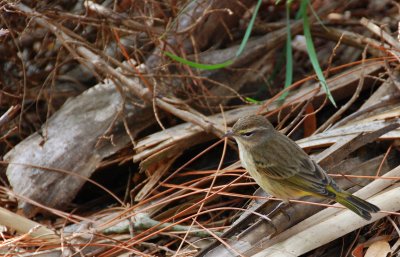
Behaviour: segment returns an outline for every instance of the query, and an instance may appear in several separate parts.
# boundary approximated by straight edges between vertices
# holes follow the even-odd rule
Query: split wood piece
[[[377,36],[385,40],[390,46],[385,45],[385,46],[388,50],[392,48],[394,52],[397,53],[397,57],[400,53],[394,49],[400,50],[400,44],[397,39],[375,24],[370,20],[366,18],[362,17],[364,18],[361,18],[360,23]],[[381,43],[377,45],[377,47],[381,47],[382,45]]]
[[[336,143],[328,149],[322,153],[318,155],[315,159],[322,167],[331,166],[341,161],[345,158],[351,153],[363,146],[374,141],[378,138],[400,127],[400,122],[396,122],[394,123],[390,123],[387,125],[374,131],[370,132],[355,133],[349,136],[346,141],[340,141]]]
[[[26,237],[34,238],[40,240],[42,240],[50,244],[59,243],[61,240],[60,236],[56,234],[53,230],[49,229],[41,224],[38,223],[19,215],[1,207],[0,208],[0,224],[22,235],[25,234]],[[0,252],[7,245],[7,241],[3,241]]]
[[[330,40],[334,42],[340,41],[346,45],[355,47],[362,50],[368,45],[381,45],[381,43],[373,38],[369,38],[364,35],[360,34],[354,32],[336,28],[322,26],[318,25],[313,25],[312,30],[313,36]],[[365,50],[370,54],[376,57],[382,57],[382,51],[376,48],[369,47]]]
[[[394,108],[399,101],[400,97],[400,92],[392,82],[388,78],[368,99],[358,110],[332,125],[331,129],[334,128],[343,126],[348,123],[355,122],[364,119],[372,115],[376,115],[378,113],[386,112],[389,110]]]
[[[363,120],[363,121],[341,127],[326,131],[326,133],[322,133],[308,137],[307,139],[302,139],[297,141],[300,147],[305,148],[319,148],[334,144],[344,139],[342,138],[347,138],[347,140],[357,137],[358,134],[363,133],[370,133],[381,129],[385,130],[384,128],[390,124],[400,123],[400,119],[396,118],[400,116],[400,108],[390,113],[391,116],[394,120],[385,121],[383,116],[382,119],[373,120],[372,118]],[[379,139],[383,140],[398,139],[400,136],[400,129],[395,129],[379,137]],[[395,124],[390,126],[396,126]]]
[[[3,129],[2,127],[8,124],[8,122],[14,118],[17,114],[20,111],[21,107],[20,105],[14,105],[16,106],[11,106],[7,111],[0,116],[0,129],[4,130]]]
[[[398,89],[390,80],[386,80],[367,100],[360,108],[361,109],[355,113],[360,116],[360,111],[365,110],[377,105],[378,104],[382,102],[386,102],[391,99],[400,97],[400,93]]]

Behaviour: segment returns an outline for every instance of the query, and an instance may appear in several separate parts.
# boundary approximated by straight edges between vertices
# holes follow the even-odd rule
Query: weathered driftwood
[[[58,112],[54,114],[42,128],[40,132],[32,135],[16,146],[4,158],[10,163],[7,170],[7,175],[11,185],[16,193],[35,200],[50,207],[63,208],[70,202],[84,183],[86,178],[90,176],[102,159],[114,153],[123,147],[129,142],[129,138],[123,130],[122,119],[123,115],[129,121],[130,133],[134,136],[144,128],[153,122],[151,108],[144,109],[124,108],[124,100],[112,84],[101,84],[73,99],[68,100]],[[20,206],[28,216],[34,215],[36,211],[34,206],[21,202]],[[117,134],[114,129],[122,130]],[[65,170],[62,174],[59,169]],[[133,123],[131,117],[135,118]],[[79,177],[73,174],[78,173]]]

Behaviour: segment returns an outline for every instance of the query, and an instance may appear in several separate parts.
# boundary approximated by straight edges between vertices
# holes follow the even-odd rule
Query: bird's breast
[[[239,149],[239,155],[242,165],[250,174],[256,181],[258,183],[261,178],[259,172],[257,172],[257,168],[254,161],[252,156],[250,152],[246,150],[244,146],[240,143],[238,143]]]
[[[250,175],[261,188],[268,193],[274,196],[285,200],[306,195],[309,195],[309,193],[303,191],[289,186],[282,180],[278,180],[270,178],[264,173],[260,171],[258,171],[256,165],[252,156],[250,152],[245,150],[244,146],[238,143],[239,149],[239,154],[242,165],[249,173]]]

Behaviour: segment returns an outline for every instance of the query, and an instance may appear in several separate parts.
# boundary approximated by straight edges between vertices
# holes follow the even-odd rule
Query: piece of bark
[[[373,116],[386,112],[391,109],[394,109],[399,101],[400,94],[398,89],[396,87],[392,82],[391,79],[387,79],[368,99],[359,109],[333,125],[332,128],[338,127],[342,126],[347,123],[352,122],[363,119],[372,115]]]
[[[396,118],[400,115],[400,110],[397,110],[391,114],[394,120],[392,121],[385,121],[384,119],[370,120],[364,120],[360,122],[329,130],[325,133],[314,135],[306,139],[302,139],[297,142],[303,148],[317,148],[322,147],[333,144],[340,141],[344,138],[356,138],[359,133],[368,133],[382,129],[388,125],[396,123],[400,123],[400,119]],[[400,134],[400,129],[395,129],[378,137],[381,139],[386,139],[386,140],[399,138]]]
[[[8,210],[4,208],[0,207],[0,225],[5,226],[12,231],[15,231],[20,234],[25,234],[31,237],[43,240],[49,243],[59,243],[61,239],[54,231],[41,224],[21,216]],[[1,248],[0,246],[0,253],[4,253]]]
[[[399,91],[393,83],[388,79],[376,90],[360,108],[360,110],[368,109],[369,108],[383,101],[390,99],[394,97],[399,97],[400,94]]]
[[[345,158],[351,153],[362,146],[366,145],[368,143],[372,142],[383,135],[398,128],[400,125],[400,123],[390,123],[374,131],[369,132],[365,133],[355,133],[348,137],[348,141],[339,141],[328,150],[330,151],[325,151],[317,156],[315,159],[322,167],[327,166],[331,166],[341,161]]]
[[[13,189],[16,193],[32,199],[48,206],[63,209],[73,199],[81,187],[86,182],[85,177],[90,177],[102,159],[114,153],[131,141],[124,131],[122,120],[115,117],[124,115],[128,121],[132,117],[136,118],[130,122],[130,133],[134,136],[144,128],[153,123],[152,111],[151,107],[143,108],[129,107],[122,113],[123,99],[119,93],[112,84],[100,84],[90,89],[79,96],[68,100],[43,126],[40,133],[36,133],[25,139],[6,154],[5,159],[10,163],[7,169],[7,176]],[[19,206],[27,216],[34,216],[39,209],[27,203],[20,201]],[[79,174],[79,176],[70,175],[51,170],[53,168]],[[106,139],[102,136],[110,136],[116,131],[121,131],[113,138]]]

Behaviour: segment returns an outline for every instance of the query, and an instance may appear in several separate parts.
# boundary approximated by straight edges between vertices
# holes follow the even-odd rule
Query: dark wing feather
[[[318,195],[331,198],[335,198],[335,194],[331,191],[341,191],[336,184],[326,173],[320,166],[310,159],[310,158],[297,144],[285,136],[278,132],[273,137],[272,136],[263,148],[266,149],[262,156],[253,153],[254,162],[256,163],[257,169],[268,177],[275,180],[279,180],[283,183],[291,187],[296,188],[314,195]],[[332,187],[333,190],[329,191],[327,187],[328,185]]]
[[[309,160],[313,163],[313,169],[307,169],[301,168],[298,173],[291,177],[286,179],[284,183],[288,184],[292,187],[300,189],[304,191],[312,194],[330,198],[335,200],[336,194],[335,192],[340,192],[342,191],[330,177],[326,173],[320,166],[313,161]]]
[[[304,169],[314,169],[313,165],[309,157],[297,144],[287,137],[277,132],[269,137],[267,141],[262,142],[258,147],[251,148],[251,155],[259,171],[264,173],[268,177],[275,179],[285,179],[293,176],[297,173]],[[261,153],[258,149],[264,149]]]

